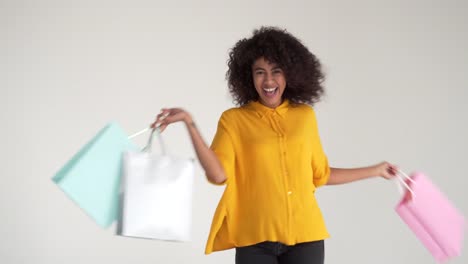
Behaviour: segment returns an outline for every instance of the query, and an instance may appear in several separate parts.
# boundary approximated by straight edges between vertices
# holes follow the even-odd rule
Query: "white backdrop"
[[[468,3],[464,1],[375,1],[370,0],[340,1],[233,1],[229,4],[218,1],[26,1],[0,0],[0,119],[2,144],[0,174],[2,178],[0,189],[0,263],[233,263],[234,250],[203,255],[212,216],[223,189],[205,182],[203,171],[198,166],[194,204],[193,242],[182,244],[124,238],[113,235],[113,229],[101,230],[49,180],[61,166],[109,120],[118,121],[130,134],[146,127],[162,107],[181,106],[191,112],[206,140],[211,143],[221,111],[233,107],[224,78],[228,51],[238,39],[250,36],[253,29],[265,24],[284,27],[301,39],[322,61],[327,78],[326,84],[327,96],[316,107],[323,144],[332,166],[339,167],[363,166],[386,160],[395,163],[408,172],[418,170],[427,173],[464,213],[468,213],[466,158],[468,127],[467,85],[468,61]],[[348,185],[320,188],[317,195],[332,237],[326,241],[326,263],[433,263],[431,256],[396,215],[393,208],[399,198],[394,182],[372,179]],[[184,156],[195,156],[183,124],[176,124],[167,129],[164,136],[172,153]],[[451,263],[468,263],[465,254]],[[147,136],[140,136],[135,142],[142,145]]]

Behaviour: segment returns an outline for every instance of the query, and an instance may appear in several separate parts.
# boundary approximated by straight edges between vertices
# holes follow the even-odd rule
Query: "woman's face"
[[[267,62],[262,56],[253,63],[252,68],[252,73],[254,85],[256,90],[259,95],[259,102],[266,106],[271,108],[275,108],[282,103],[282,95],[285,89],[286,85],[286,79],[283,70],[274,63]]]

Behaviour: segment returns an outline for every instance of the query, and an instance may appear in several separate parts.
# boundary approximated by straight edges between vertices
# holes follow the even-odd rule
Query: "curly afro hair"
[[[285,30],[274,27],[263,27],[253,31],[253,37],[239,40],[229,52],[228,69],[226,76],[228,83],[229,90],[234,100],[235,104],[241,106],[253,101],[259,100],[259,96],[254,87],[252,73],[252,65],[259,58],[263,57],[271,63],[275,63],[282,69],[285,74],[287,85],[283,95],[283,99],[288,99],[293,103],[305,103],[311,105],[319,101],[324,92],[322,85],[324,78],[319,60],[295,37]]]

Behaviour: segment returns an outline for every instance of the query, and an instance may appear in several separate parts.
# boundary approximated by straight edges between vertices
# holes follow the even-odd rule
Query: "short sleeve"
[[[317,187],[324,185],[328,182],[330,175],[330,168],[328,163],[328,159],[322,147],[315,113],[312,109],[312,162],[311,162],[313,173],[313,182],[316,188]]]
[[[235,161],[235,155],[232,138],[227,127],[228,118],[224,112],[218,123],[217,130],[210,147],[212,149],[219,160],[224,170],[227,180],[220,184],[212,183],[218,185],[224,185],[234,175]]]

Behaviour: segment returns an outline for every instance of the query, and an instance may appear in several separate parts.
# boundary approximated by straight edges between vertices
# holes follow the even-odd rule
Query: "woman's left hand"
[[[386,179],[391,179],[396,176],[396,174],[398,171],[398,167],[395,165],[388,162],[384,161],[374,166],[376,170],[378,176],[380,176]]]

